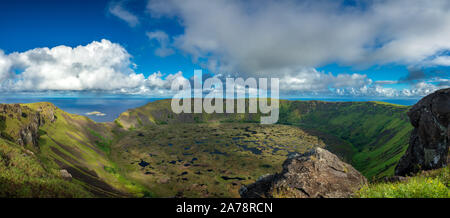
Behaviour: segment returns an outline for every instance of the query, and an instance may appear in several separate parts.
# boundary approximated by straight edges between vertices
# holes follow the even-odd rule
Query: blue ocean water
[[[87,116],[97,122],[110,122],[117,118],[121,113],[126,111],[126,110],[142,106],[150,102],[161,99],[159,98],[131,97],[122,96],[116,97],[38,97],[28,96],[30,97],[22,96],[18,97],[0,96],[0,103],[22,103],[45,102],[51,102],[61,109],[70,113],[78,114]],[[289,100],[311,100],[332,101],[334,102],[343,101],[347,102],[352,101],[382,101],[390,103],[409,106],[417,103],[418,99],[347,99],[339,98],[341,99],[321,98],[289,98]],[[90,115],[86,113],[97,111],[105,115],[102,116]]]
[[[117,118],[120,114],[128,109],[130,109],[142,106],[150,102],[157,100],[159,99],[154,98],[126,98],[122,97],[118,98],[68,98],[32,97],[22,98],[0,97],[0,103],[22,103],[45,102],[50,102],[52,103],[61,109],[67,112],[86,116],[97,122],[110,122]],[[102,112],[103,116],[91,115],[86,114],[94,111]]]

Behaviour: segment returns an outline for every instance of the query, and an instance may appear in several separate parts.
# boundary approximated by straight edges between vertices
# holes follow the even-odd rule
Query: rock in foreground
[[[400,160],[395,170],[395,174],[401,176],[414,174],[421,170],[429,170],[444,167],[447,163],[449,146],[450,130],[450,88],[439,90],[425,97],[412,107],[408,113],[410,121],[414,128],[410,138],[410,144],[405,154]]]
[[[283,169],[281,173],[273,175],[265,176],[254,183],[247,186],[243,186],[240,191],[241,197],[250,198],[266,197],[271,198],[318,198],[322,197],[329,198],[345,198],[350,196],[363,185],[367,183],[367,179],[350,165],[341,161],[337,156],[322,148],[315,148],[306,153],[289,158],[283,163]]]

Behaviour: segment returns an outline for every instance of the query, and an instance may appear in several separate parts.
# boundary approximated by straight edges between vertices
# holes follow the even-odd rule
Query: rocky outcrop
[[[71,181],[72,179],[72,175],[65,169],[61,169],[60,172],[62,178],[66,180]]]
[[[57,109],[57,107],[51,103],[47,102],[44,102],[40,103],[39,107],[36,108],[36,111],[40,113],[41,117],[41,120],[42,124],[45,124],[45,121],[50,121],[48,122],[53,123],[55,122],[57,118],[55,114],[55,112]]]
[[[268,197],[269,198],[275,197],[276,198],[284,197],[291,198],[342,198],[349,197],[363,185],[367,183],[367,179],[350,165],[341,161],[337,156],[322,148],[314,148],[308,152],[288,158],[283,164],[283,169],[281,173],[273,175],[264,176],[254,183],[247,186],[241,187],[240,192],[241,197],[248,198]]]
[[[23,146],[33,146],[37,147],[39,138],[39,128],[43,123],[43,118],[40,112],[34,111],[26,106],[22,106],[18,104],[0,104],[0,115],[2,124],[0,129],[2,137],[15,142]],[[6,123],[10,123],[9,124],[6,129]]]
[[[29,123],[29,124],[21,128],[19,132],[19,136],[16,142],[21,145],[23,146],[27,145],[36,146],[37,148],[38,144],[39,136],[39,130],[40,122],[38,119],[37,121]]]
[[[447,164],[450,134],[450,88],[439,90],[425,97],[412,107],[408,113],[411,123],[414,127],[410,137],[409,147],[404,155],[400,160],[395,170],[395,174],[401,176],[414,174],[421,170],[429,170],[443,167]]]

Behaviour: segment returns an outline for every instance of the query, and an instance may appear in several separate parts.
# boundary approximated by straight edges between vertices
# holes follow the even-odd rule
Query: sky
[[[438,89],[450,87],[450,2],[445,0],[425,1],[420,0],[374,1],[327,0],[309,1],[282,0],[278,1],[254,0],[243,1],[225,0],[152,0],[40,1],[2,0],[0,5],[0,89],[3,94],[11,95],[43,93],[49,95],[109,95],[113,94],[158,97],[169,97],[175,93],[170,88],[173,82],[192,78],[195,69],[201,69],[208,77],[279,78],[281,97],[304,97],[323,98],[338,97],[361,98],[419,98]]]

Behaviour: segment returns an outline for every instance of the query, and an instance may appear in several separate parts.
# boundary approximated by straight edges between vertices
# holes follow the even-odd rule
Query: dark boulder
[[[247,186],[241,187],[240,192],[241,197],[248,198],[266,197],[271,198],[273,197],[278,198],[282,197],[289,198],[318,198],[322,197],[329,198],[342,198],[349,197],[363,185],[367,183],[367,179],[350,165],[341,161],[337,156],[322,148],[314,148],[308,152],[288,158],[283,164],[283,168],[282,172],[277,174],[264,176],[254,183]]]
[[[400,176],[411,175],[416,173],[421,170],[427,170],[439,168],[446,166],[447,162],[449,145],[450,131],[450,88],[439,90],[425,97],[412,107],[408,113],[411,123],[414,127],[410,137],[409,147],[404,155],[400,160],[395,170],[395,174]]]

